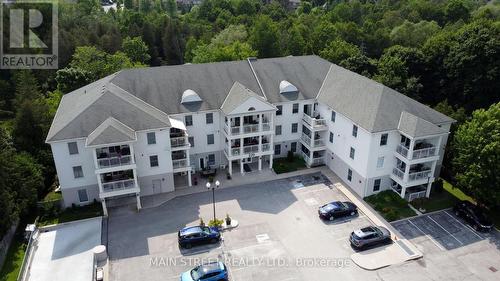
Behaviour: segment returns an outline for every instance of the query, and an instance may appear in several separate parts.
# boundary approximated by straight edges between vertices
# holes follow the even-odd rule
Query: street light
[[[214,223],[216,219],[215,200],[215,189],[220,187],[220,182],[217,180],[215,183],[215,187],[212,187],[209,181],[206,185],[207,189],[212,189],[213,206],[213,219]]]

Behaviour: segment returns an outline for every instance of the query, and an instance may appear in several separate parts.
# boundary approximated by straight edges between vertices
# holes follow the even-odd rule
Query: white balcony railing
[[[424,190],[422,191],[410,193],[405,194],[405,199],[410,202],[418,198],[421,198],[426,196],[426,190]]]
[[[302,156],[306,164],[308,164],[310,162],[310,158],[307,154],[302,151]]]
[[[132,163],[131,158],[132,160],[131,155],[126,155],[122,156],[118,156],[98,159],[98,164],[100,169],[106,168],[128,165]]]
[[[314,142],[313,146],[316,147],[321,147],[325,145],[324,141],[321,139],[315,139]]]
[[[404,179],[404,171],[401,170],[397,168],[393,168],[393,174],[399,178],[402,179]]]
[[[320,147],[325,145],[325,144],[324,140],[320,139],[320,138],[313,141],[312,141],[310,137],[304,133],[302,133],[301,139],[310,147]]]
[[[326,125],[326,120],[322,118],[314,118],[306,114],[303,114],[303,116],[302,120],[310,126],[310,127],[315,128],[325,127]]]
[[[249,124],[247,125],[243,125],[243,133],[245,134],[257,132],[259,131],[259,124]]]
[[[399,144],[396,149],[396,152],[405,157],[406,159],[408,156],[409,149],[404,146],[401,144]]]
[[[187,137],[178,137],[174,138],[171,138],[171,147],[173,148],[177,147],[188,146],[189,144]]]
[[[424,158],[431,157],[436,155],[436,147],[427,147],[429,148],[417,149],[419,150],[414,150],[412,155],[412,159],[419,159]]]
[[[429,170],[422,171],[409,173],[408,181],[415,181],[429,178],[431,172],[430,168]]]
[[[104,192],[110,192],[124,190],[131,189],[135,187],[135,183],[134,179],[125,179],[127,180],[122,180],[104,183],[102,183],[103,191]]]
[[[303,132],[301,136],[301,140],[303,140],[307,145],[311,146],[311,138],[307,135],[304,133]]]
[[[262,152],[265,152],[270,150],[270,148],[271,148],[269,143],[266,143],[262,144]]]
[[[255,153],[259,151],[259,145],[252,145],[250,146],[244,146],[243,149],[243,153],[246,154],[251,153]]]
[[[324,164],[324,159],[322,155],[320,158],[313,158],[311,165],[312,166],[318,166]]]
[[[236,148],[231,148],[231,154],[232,156],[236,156],[240,155],[241,150],[240,147],[234,147]]]
[[[172,160],[173,168],[173,169],[177,169],[184,168],[189,166],[189,164],[187,160],[188,159],[179,159],[175,160]]]
[[[262,131],[270,131],[271,129],[271,124],[268,122],[264,123],[262,123]]]

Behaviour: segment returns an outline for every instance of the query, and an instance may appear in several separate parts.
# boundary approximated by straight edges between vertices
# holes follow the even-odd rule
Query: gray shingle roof
[[[331,63],[317,56],[291,56],[287,57],[251,60],[252,65],[258,77],[267,98],[270,103],[274,103],[308,99],[315,99],[319,91],[329,69]],[[280,82],[284,80],[288,81],[298,88],[299,93],[292,93],[280,94],[279,89]]]
[[[454,120],[398,92],[375,81],[340,67],[332,64],[317,99],[331,108],[347,117],[360,126],[370,132],[376,132],[387,131],[397,129],[400,118],[402,112],[405,111],[434,124],[441,124],[454,121]]]
[[[231,62],[225,62],[201,64],[192,64],[133,69],[124,70],[118,73],[112,80],[112,82],[132,94],[148,103],[169,114],[193,112],[219,109],[224,101],[233,84],[237,81],[259,95],[262,95],[258,84],[251,70],[247,61],[235,61]],[[195,91],[201,98],[203,102],[186,104],[181,104],[182,93],[188,89]]]
[[[400,120],[398,126],[398,130],[404,133],[413,138],[425,136],[435,135],[447,133],[447,131],[425,120],[405,111],[404,110],[401,114]]]
[[[100,125],[111,116],[135,131],[152,129],[170,127],[170,123],[168,115],[150,105],[131,95],[109,82],[109,77],[91,84],[91,87],[84,87],[63,96],[56,115],[54,119],[46,140],[48,142],[70,139],[87,137]]]
[[[240,105],[251,97],[255,97],[263,102],[268,103],[263,96],[257,94],[247,88],[239,82],[235,82],[231,88],[226,98],[221,107],[222,112],[227,115],[235,109]]]
[[[105,144],[119,143],[124,142],[134,141],[137,139],[134,131],[130,128],[125,125],[112,117],[109,117],[90,134],[87,139],[86,144],[88,146],[93,146]]]

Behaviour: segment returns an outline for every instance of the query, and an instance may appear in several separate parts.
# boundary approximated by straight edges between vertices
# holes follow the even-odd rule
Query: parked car
[[[186,272],[181,275],[181,281],[223,281],[221,280],[228,281],[228,274],[227,269],[224,263],[220,262],[213,262],[211,263],[203,264],[198,266],[193,269]]]
[[[352,232],[350,236],[350,243],[354,248],[359,250],[378,245],[386,244],[392,242],[391,237],[390,231],[383,227],[379,226],[368,226]]]
[[[348,216],[353,216],[358,213],[356,205],[350,202],[345,202],[335,201],[324,205],[319,208],[318,213],[320,218],[327,220],[332,220],[343,217]]]
[[[460,201],[455,205],[453,209],[455,213],[458,217],[462,218],[476,230],[481,231],[489,231],[492,229],[493,225],[492,221],[487,218],[483,210],[478,206],[474,204],[469,201]]]
[[[190,248],[195,245],[205,244],[210,243],[215,243],[221,240],[221,235],[218,229],[214,227],[198,226],[191,227],[186,227],[182,229],[178,232],[178,243],[181,248]]]

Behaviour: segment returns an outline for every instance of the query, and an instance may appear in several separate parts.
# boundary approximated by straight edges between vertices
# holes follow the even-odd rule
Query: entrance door
[[[153,190],[153,194],[160,193],[161,193],[161,179],[156,179],[158,180],[153,180],[152,183]]]
[[[206,169],[205,168],[204,158],[199,158],[200,168],[202,170]]]

